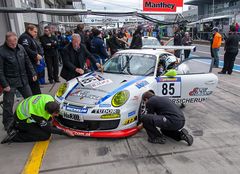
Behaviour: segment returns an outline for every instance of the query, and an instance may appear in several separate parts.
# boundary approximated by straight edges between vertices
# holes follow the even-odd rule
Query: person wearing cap
[[[212,30],[214,36],[213,39],[212,45],[211,45],[214,58],[214,65],[217,69],[219,66],[219,49],[221,46],[222,41],[222,37],[220,33],[219,34],[219,29],[216,27],[215,26]]]
[[[226,41],[225,44],[224,51],[225,49],[224,59],[224,63],[223,68],[221,72],[218,72],[218,74],[224,74],[228,73],[230,76],[232,73],[232,71],[234,66],[234,62],[238,53],[239,38],[237,34],[234,32],[236,31],[235,27],[231,26],[229,33],[229,36]]]
[[[16,109],[15,116],[15,120],[9,131],[7,136],[2,140],[1,144],[15,142],[29,142],[40,141],[49,140],[51,133],[55,134],[64,135],[75,136],[69,131],[66,132],[57,128],[52,126],[51,119],[59,115],[60,107],[58,103],[54,101],[54,99],[51,95],[43,94],[38,94],[40,95],[35,95],[28,98],[20,102]]]
[[[156,144],[164,144],[166,140],[164,136],[170,137],[177,141],[181,141],[182,140],[186,142],[189,146],[191,146],[193,142],[193,138],[184,127],[185,123],[185,118],[183,113],[169,98],[165,97],[160,97],[149,91],[148,91],[143,94],[142,99],[145,103],[146,104],[147,114],[141,115],[140,118],[146,131],[148,135],[148,142]],[[156,128],[160,128],[160,131]]]

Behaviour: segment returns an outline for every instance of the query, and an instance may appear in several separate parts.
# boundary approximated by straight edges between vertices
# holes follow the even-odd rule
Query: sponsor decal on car
[[[103,107],[108,108],[106,107],[111,107],[111,104],[99,104],[99,107]]]
[[[124,121],[123,125],[127,125],[137,120],[137,116],[135,116],[130,118],[129,118]]]
[[[156,78],[157,82],[181,82],[181,77],[172,77],[174,78],[168,77],[158,77]]]
[[[136,111],[133,111],[128,113],[128,117],[130,117],[136,114]]]
[[[109,79],[104,79],[106,80],[102,80],[95,83],[91,84],[92,88],[98,88],[98,87],[106,85],[111,83],[113,82]]]
[[[139,96],[133,96],[132,100],[134,100],[138,101],[139,100]]]
[[[91,133],[87,132],[86,132],[72,131],[74,135],[78,136],[82,136],[89,137],[91,136]]]
[[[176,104],[185,104],[189,103],[202,102],[206,100],[208,99],[206,98],[189,98],[185,99],[187,98],[179,99],[170,98],[170,100]]]
[[[159,91],[161,91],[162,96],[169,96],[180,97],[181,95],[181,77],[176,77],[172,78],[168,77],[160,77],[156,78],[156,79],[159,84],[158,83],[159,87]]]
[[[206,96],[211,95],[213,91],[209,91],[208,88],[197,88],[199,87],[195,88],[191,91],[189,93],[190,96]]]
[[[76,91],[70,94],[70,96],[77,96],[81,98],[79,99],[87,98],[95,100],[99,100],[102,98],[99,96],[95,96],[97,95],[90,94],[90,91],[84,91],[78,90],[80,91]]]
[[[114,114],[105,114],[100,116],[101,119],[109,119],[120,118],[121,115],[118,113]]]
[[[93,76],[89,76],[91,77],[86,77],[80,80],[79,82],[84,86],[86,86],[96,82],[100,80],[99,79]]]
[[[140,88],[144,87],[149,84],[146,80],[138,82],[134,85],[139,89],[142,89]]]
[[[120,109],[95,109],[91,112],[94,114],[115,114],[120,113]]]
[[[87,113],[88,112],[88,108],[84,107],[75,106],[67,105],[63,108],[65,108],[65,110],[73,112],[82,113]]]
[[[73,121],[84,122],[83,118],[84,117],[78,114],[76,114],[68,113],[64,112],[62,116],[64,119],[72,120]]]

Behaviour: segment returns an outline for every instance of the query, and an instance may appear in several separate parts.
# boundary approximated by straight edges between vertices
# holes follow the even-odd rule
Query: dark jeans
[[[17,89],[25,99],[26,98],[32,95],[32,92],[29,86],[30,85],[26,85],[26,86],[15,88],[17,87],[11,87],[11,88],[10,92],[4,92],[3,95],[3,118],[2,122],[6,130],[9,126],[9,125],[13,120],[14,119],[13,114],[14,96],[16,92]]]
[[[56,56],[45,55],[45,59],[47,67],[48,73],[48,77],[49,81],[55,80],[55,81],[59,80],[58,73],[59,75],[59,62],[57,54]]]
[[[225,52],[224,57],[224,65],[222,71],[224,73],[232,74],[233,66],[234,68],[234,62],[238,53],[238,52],[233,53],[229,52]]]
[[[184,50],[184,55],[185,59],[189,58],[189,57],[191,50]]]
[[[28,76],[29,85],[31,89],[32,93],[32,95],[34,95],[41,94],[40,85],[38,81],[38,80],[34,82],[35,81],[33,81],[31,76]]]
[[[182,57],[181,56],[181,50],[175,50],[174,53],[174,55],[178,58]]]
[[[182,133],[181,134],[180,129],[182,129],[184,127],[185,121],[177,120],[173,119],[171,120],[163,115],[159,115],[147,114],[143,116],[141,120],[143,124],[143,126],[146,130],[147,133],[150,138],[154,138],[161,137],[163,133],[164,135],[172,138],[177,141],[180,141]],[[155,127],[159,127],[162,133],[161,135],[160,131]]]
[[[38,124],[34,123],[27,123],[24,121],[23,121],[16,119],[15,126],[14,124],[14,129],[18,130],[17,134],[13,139],[12,141],[15,142],[26,142],[43,141],[48,140],[51,134],[51,133],[48,132],[42,129]],[[15,117],[17,117],[16,114]]]

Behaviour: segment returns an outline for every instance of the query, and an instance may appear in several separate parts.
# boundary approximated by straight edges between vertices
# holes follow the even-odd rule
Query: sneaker
[[[12,131],[8,133],[8,134],[1,142],[1,144],[10,143],[11,143],[13,138],[16,136],[18,131],[13,129]]]
[[[149,136],[148,141],[149,142],[155,144],[165,144],[166,139],[163,137],[161,137],[151,138]]]
[[[49,83],[52,84],[53,84],[53,80],[49,80]]]
[[[191,146],[193,143],[193,138],[184,127],[181,131],[182,135],[181,136],[181,140],[183,140],[187,142],[188,146]]]

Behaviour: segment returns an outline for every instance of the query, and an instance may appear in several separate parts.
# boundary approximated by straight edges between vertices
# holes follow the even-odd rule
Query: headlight
[[[66,92],[67,88],[67,83],[62,83],[64,84],[61,84],[57,91],[56,96],[59,97],[60,97]]]
[[[125,90],[123,91],[121,91],[115,94],[112,99],[111,104],[112,102],[112,106],[117,107],[119,107],[126,103],[127,99],[128,100],[130,93],[129,95],[129,91]]]

